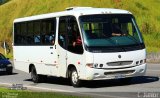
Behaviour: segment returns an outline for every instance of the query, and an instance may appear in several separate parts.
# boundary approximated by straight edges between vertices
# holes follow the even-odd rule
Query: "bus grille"
[[[110,72],[105,72],[104,75],[112,75],[121,74],[125,75],[134,73],[136,71],[134,70],[125,70],[127,71],[122,71]]]
[[[116,62],[108,62],[107,65],[110,66],[119,66],[128,65],[132,64],[133,61],[120,61]]]

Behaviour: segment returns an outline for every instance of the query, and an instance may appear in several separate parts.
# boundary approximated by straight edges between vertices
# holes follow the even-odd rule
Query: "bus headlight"
[[[93,64],[95,63],[89,63],[85,65],[91,68],[97,68],[98,66],[98,64],[97,63]]]
[[[85,65],[91,68],[93,68],[93,63],[88,63]]]
[[[136,65],[141,65],[145,63],[146,63],[146,59],[142,59],[144,60],[136,61]]]
[[[146,59],[142,59],[144,60],[140,60],[140,65],[144,64],[145,62],[146,64]]]
[[[140,60],[140,64],[143,64],[143,60]]]
[[[98,66],[98,64],[96,62],[94,65],[94,68],[97,68]]]
[[[136,65],[139,65],[139,61],[136,61]]]
[[[101,64],[98,66],[102,68],[103,66],[103,64]]]

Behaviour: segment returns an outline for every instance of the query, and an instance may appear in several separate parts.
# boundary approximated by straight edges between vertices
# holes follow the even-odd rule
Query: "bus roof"
[[[55,17],[64,16],[70,15],[77,16],[77,17],[83,15],[99,14],[132,14],[131,12],[124,10],[119,9],[107,8],[100,8],[84,7],[69,7],[68,9],[67,7],[65,11],[51,13],[38,15],[28,17],[20,18],[15,19],[14,22],[21,22],[26,21],[37,20],[42,19]]]

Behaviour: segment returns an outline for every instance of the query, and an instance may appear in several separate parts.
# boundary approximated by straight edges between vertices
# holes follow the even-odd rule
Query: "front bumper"
[[[1,73],[11,72],[13,69],[13,67],[11,66],[7,67],[3,67],[3,69],[1,66],[0,70],[0,74]]]
[[[86,77],[82,79],[85,80],[98,80],[113,79],[124,78],[133,77],[140,76],[144,76],[146,72],[147,65],[146,63],[144,64],[128,68],[118,69],[109,69],[111,70],[107,69],[99,69],[89,68],[88,66],[86,73]]]
[[[11,72],[13,69],[13,67],[11,66],[9,67],[7,67],[6,70],[7,72]]]

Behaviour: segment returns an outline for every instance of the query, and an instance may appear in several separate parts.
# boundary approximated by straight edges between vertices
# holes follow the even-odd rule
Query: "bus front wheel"
[[[71,83],[73,87],[79,87],[80,86],[80,82],[77,70],[74,68],[72,68],[71,72],[71,76],[70,77]]]

